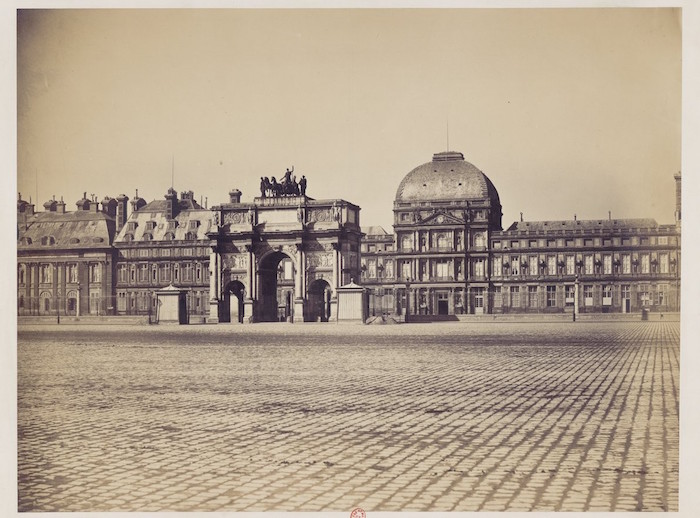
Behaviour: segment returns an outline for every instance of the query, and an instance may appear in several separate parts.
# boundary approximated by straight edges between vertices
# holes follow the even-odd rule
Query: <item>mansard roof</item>
[[[656,228],[659,226],[654,218],[635,218],[631,219],[611,219],[589,220],[559,220],[514,222],[506,231],[529,231],[540,232],[556,230],[591,230],[602,229],[611,230],[616,229],[621,230],[625,229]]]
[[[182,207],[186,205],[181,202],[192,202],[185,206],[197,208],[182,208],[175,218],[167,219],[165,201],[157,200],[148,204],[140,210],[132,212],[124,226],[120,231],[115,239],[115,244],[130,242],[166,242],[192,239],[188,239],[188,233],[194,233],[193,239],[198,241],[210,241],[206,234],[216,226],[214,222],[215,214],[211,210],[202,208],[192,200],[180,200]]]
[[[96,212],[85,210],[73,211],[75,212],[59,213],[50,211],[38,213],[27,217],[26,221],[22,220],[18,221],[18,250],[29,250],[65,248],[70,249],[110,247],[113,241],[115,233],[115,219],[102,212]]]

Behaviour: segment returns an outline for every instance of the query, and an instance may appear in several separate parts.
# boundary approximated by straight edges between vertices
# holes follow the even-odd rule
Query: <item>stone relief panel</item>
[[[225,212],[223,220],[224,224],[231,224],[238,225],[248,223],[248,218],[246,212]]]
[[[330,209],[311,209],[308,214],[308,222],[328,222],[332,221],[332,214]]]
[[[312,252],[307,254],[307,268],[319,268],[332,267],[333,263],[333,254],[326,252]]]
[[[224,261],[224,266],[231,270],[243,270],[247,269],[248,265],[248,259],[247,254],[241,254],[234,254],[225,256]]]

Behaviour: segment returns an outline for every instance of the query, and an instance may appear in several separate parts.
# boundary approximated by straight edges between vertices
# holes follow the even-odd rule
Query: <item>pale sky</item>
[[[523,213],[525,220],[606,218],[653,217],[660,223],[674,222],[674,174],[681,170],[681,30],[679,9],[650,9],[194,10],[74,10],[22,11],[18,19],[18,191],[41,204],[52,196],[63,196],[71,211],[84,191],[99,196],[138,193],[147,200],[162,199],[170,184],[174,156],[174,187],[207,198],[210,206],[227,200],[229,189],[240,188],[245,202],[258,195],[259,176],[279,176],[290,166],[309,180],[308,195],[317,198],[342,198],[362,206],[361,225],[379,224],[391,231],[393,198],[403,176],[447,147],[449,125],[449,149],[459,151],[490,178],[500,193],[505,229]]]

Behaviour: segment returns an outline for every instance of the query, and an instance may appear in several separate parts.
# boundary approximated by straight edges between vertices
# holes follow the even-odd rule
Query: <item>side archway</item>
[[[308,316],[310,321],[315,321],[328,322],[331,316],[331,288],[328,282],[322,279],[317,279],[310,284],[309,289]]]
[[[223,315],[221,317],[221,322],[243,323],[245,314],[244,297],[245,299],[245,287],[241,282],[236,280],[228,283],[225,288],[224,293]]]

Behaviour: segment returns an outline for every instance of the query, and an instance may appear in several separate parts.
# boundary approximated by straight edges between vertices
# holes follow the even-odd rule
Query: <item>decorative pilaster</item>
[[[244,245],[248,254],[248,280],[247,278],[248,288],[244,302],[244,313],[246,316],[244,319],[244,323],[254,323],[256,316],[254,312],[255,305],[255,301],[257,297],[257,271],[253,243]]]

